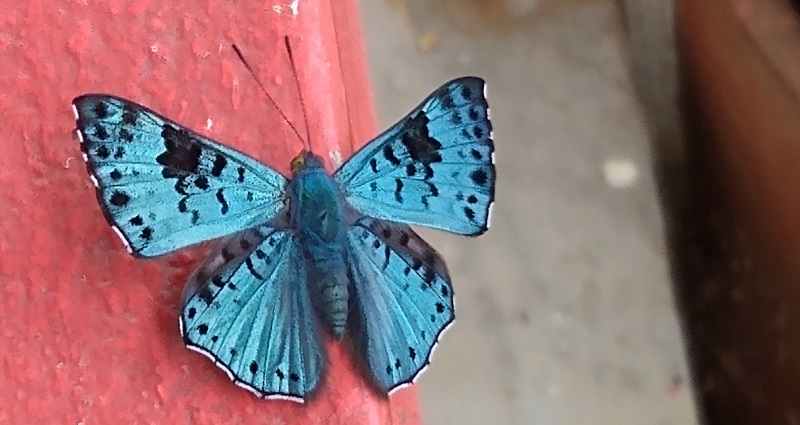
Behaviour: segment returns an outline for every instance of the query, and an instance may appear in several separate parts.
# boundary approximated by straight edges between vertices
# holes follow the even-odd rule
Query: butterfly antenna
[[[308,144],[306,147],[309,152],[311,152],[311,143],[308,117],[305,106],[305,102],[303,98],[303,92],[300,87],[299,79],[290,43],[288,36],[285,36],[284,39],[286,48],[292,68],[296,86],[297,88],[303,114],[305,122]]]
[[[235,44],[231,44],[238,57],[249,72],[268,99],[278,112],[283,119],[293,131],[300,141],[307,145],[310,144],[300,134],[296,128],[283,112],[258,78],[252,68],[246,60],[240,49]]]

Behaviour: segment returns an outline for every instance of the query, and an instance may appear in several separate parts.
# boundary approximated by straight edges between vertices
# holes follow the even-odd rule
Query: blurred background
[[[687,369],[687,351],[672,289],[668,251],[651,144],[654,133],[671,139],[660,158],[680,156],[677,116],[677,67],[671,2],[640,2],[629,9],[621,2],[597,0],[362,0],[361,11],[381,129],[391,125],[443,82],[460,75],[478,75],[487,80],[498,171],[497,197],[490,231],[474,240],[421,230],[425,237],[443,254],[452,272],[457,300],[457,321],[440,343],[431,366],[420,380],[423,414],[429,424],[696,424],[693,384]],[[638,50],[651,50],[646,59],[659,63],[635,63],[628,35],[638,35]],[[652,80],[637,92],[634,70]],[[658,120],[649,123],[646,108],[658,108]],[[653,87],[645,103],[636,95]]]

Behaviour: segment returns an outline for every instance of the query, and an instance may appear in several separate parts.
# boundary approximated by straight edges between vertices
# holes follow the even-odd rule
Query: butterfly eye
[[[296,157],[291,161],[290,166],[291,171],[294,172],[304,165],[304,157],[301,155]]]

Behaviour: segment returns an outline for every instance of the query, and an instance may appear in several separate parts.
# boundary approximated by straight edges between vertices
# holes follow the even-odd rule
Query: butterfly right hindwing
[[[359,220],[348,233],[353,300],[348,329],[357,351],[361,353],[374,382],[385,394],[405,384],[410,384],[429,363],[432,352],[441,335],[454,319],[454,297],[449,275],[442,258],[409,227],[365,217]]]

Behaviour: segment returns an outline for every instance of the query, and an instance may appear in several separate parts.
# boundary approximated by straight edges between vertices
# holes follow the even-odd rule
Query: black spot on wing
[[[241,183],[244,182],[244,177],[245,169],[242,167],[237,167],[238,177],[237,181]]]
[[[104,140],[108,139],[109,135],[105,128],[100,124],[96,124],[94,128],[94,135],[100,140]]]
[[[467,85],[463,85],[461,89],[461,93],[462,97],[466,100],[470,100],[472,96],[472,90]]]
[[[486,171],[481,168],[475,170],[470,173],[470,177],[475,184],[479,186],[483,186],[487,183],[488,179],[488,175],[487,175]]]
[[[119,134],[118,135],[119,139],[125,142],[132,142],[133,140],[133,134],[128,130],[124,128],[123,128],[119,130]]]
[[[441,162],[442,158],[439,152],[442,146],[440,142],[434,138],[430,136],[428,128],[429,119],[426,113],[420,111],[417,115],[409,119],[404,123],[404,127],[401,138],[401,142],[409,154],[411,159],[427,165],[436,162]]]
[[[253,265],[252,261],[248,256],[245,261],[246,266],[248,270],[251,274],[253,276],[260,281],[264,279],[263,275],[262,275],[256,271]]]
[[[252,374],[258,373],[257,372],[258,370],[258,366],[257,362],[254,361],[250,363],[249,369]]]
[[[121,191],[117,190],[118,191],[114,191],[108,201],[113,205],[119,207],[123,207],[127,205],[131,198],[125,193]]]
[[[132,217],[129,221],[130,224],[136,226],[140,226],[144,224],[144,222],[141,216],[139,215]]]
[[[396,185],[395,190],[395,198],[397,202],[402,203],[403,203],[403,200],[401,192],[403,187],[403,183],[401,179],[396,179],[395,181]]]
[[[141,231],[140,236],[140,238],[145,241],[150,241],[152,238],[153,229],[150,227],[146,227]]]
[[[100,119],[105,119],[108,115],[108,107],[106,103],[102,101],[99,101],[93,105],[92,110],[96,117]]]
[[[383,152],[384,156],[392,165],[396,166],[400,164],[400,160],[396,157],[392,147],[390,144],[386,144],[383,148]]]
[[[111,179],[116,181],[121,179],[122,178],[122,174],[121,173],[118,169],[113,169],[109,175]]]
[[[474,212],[471,208],[467,207],[465,207],[464,210],[465,216],[471,221],[473,221],[475,217],[475,213]]]
[[[103,159],[107,159],[111,154],[107,147],[105,145],[101,145],[96,149],[95,153],[99,158]]]
[[[434,176],[434,172],[432,167],[431,166],[427,164],[423,164],[424,177],[425,181],[430,179]]]
[[[299,376],[297,374],[293,373],[291,373],[289,378],[291,378],[289,379],[295,382],[298,382],[299,380]]]
[[[128,105],[123,106],[122,120],[123,124],[133,126],[137,124],[138,113],[134,110],[132,106]]]
[[[229,209],[229,208],[228,204],[225,198],[223,193],[223,189],[219,189],[216,193],[216,198],[219,203],[220,203],[221,207],[221,214],[226,215]]]
[[[413,163],[409,163],[406,167],[406,172],[407,176],[412,177],[416,174],[417,170],[414,164]]]
[[[197,328],[200,335],[204,335],[207,334],[208,330],[208,325],[206,324],[202,324],[197,327]]]
[[[481,152],[475,149],[472,149],[470,153],[474,159],[478,160],[482,160],[483,158]]]
[[[401,246],[406,247],[408,246],[408,243],[410,239],[409,235],[407,233],[403,232],[400,237],[399,240]]]
[[[452,97],[449,93],[444,93],[440,98],[441,103],[443,107],[447,109],[451,109],[455,108],[455,104]]]
[[[227,165],[227,161],[225,157],[220,154],[216,154],[212,167],[211,174],[216,177],[219,177],[224,169]]]
[[[199,298],[203,300],[206,304],[210,305],[213,301],[213,295],[208,287],[204,286],[205,287],[202,287],[198,293]]]
[[[193,307],[191,307],[188,312],[188,317],[189,319],[193,319],[195,317],[196,313],[196,309]]]
[[[391,253],[390,249],[388,245],[385,245],[385,250],[384,254],[385,258],[384,264],[382,267],[383,270],[385,270],[388,266],[391,255]]]
[[[124,147],[118,146],[115,151],[114,156],[115,159],[120,159],[124,157],[125,153]]]
[[[198,188],[202,190],[206,190],[209,188],[209,184],[208,179],[204,176],[199,176],[194,180],[194,185]]]
[[[376,173],[378,172],[377,167],[377,162],[376,158],[372,158],[370,161],[370,166],[373,172]]]
[[[202,151],[200,145],[193,142],[190,135],[185,131],[165,124],[162,128],[162,137],[164,140],[165,151],[156,157],[156,161],[163,166],[162,175],[166,178],[174,178],[183,176],[188,173],[193,173],[197,172]]]
[[[436,275],[435,276],[435,271],[430,267],[426,267],[424,270],[423,274],[423,278],[424,282],[430,286]]]
[[[471,107],[468,112],[468,115],[471,121],[477,121],[479,117],[479,115],[477,111],[474,107]]]
[[[473,204],[477,203],[478,200],[477,200],[476,196],[472,195],[471,195],[467,197],[467,201],[468,203]]]
[[[427,183],[430,194],[430,196],[434,197],[438,197],[439,196],[439,192],[437,186],[432,183],[428,182]]]

